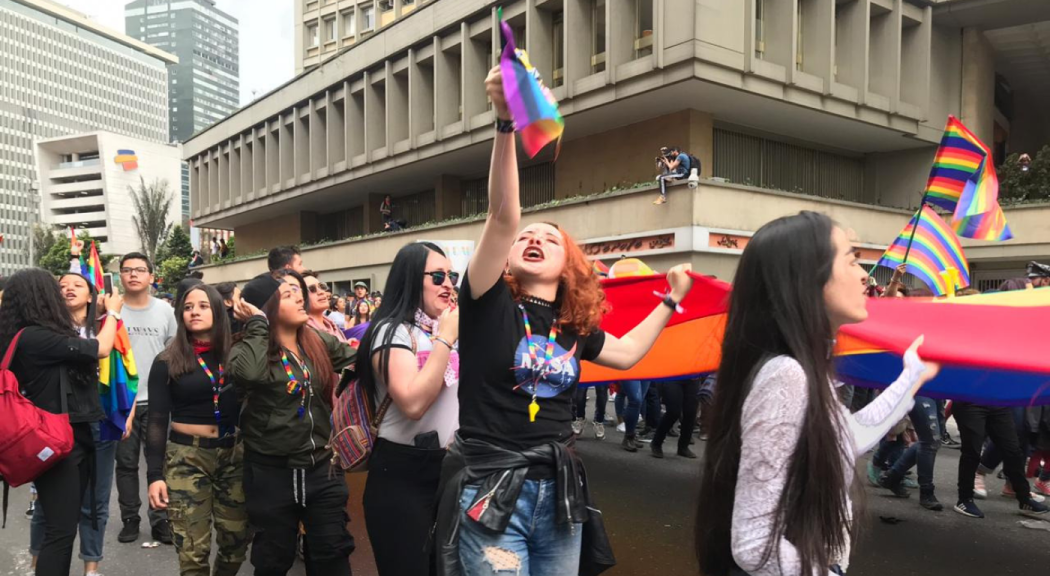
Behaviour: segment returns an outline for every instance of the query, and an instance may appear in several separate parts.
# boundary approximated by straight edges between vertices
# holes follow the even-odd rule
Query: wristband
[[[116,320],[119,321],[121,320],[121,316],[119,312],[108,311],[110,312],[106,313],[108,314],[108,316],[112,317]]]
[[[662,298],[662,303],[669,308],[674,312],[681,314],[685,312],[685,310],[679,303],[675,302],[669,293],[660,293],[654,291],[653,295]]]
[[[498,133],[509,134],[515,132],[515,125],[513,120],[497,118],[495,122],[495,127]]]
[[[454,348],[452,344],[451,344],[446,340],[439,336],[433,336],[432,339],[434,341],[439,342],[444,345],[448,347],[450,351],[454,350]]]

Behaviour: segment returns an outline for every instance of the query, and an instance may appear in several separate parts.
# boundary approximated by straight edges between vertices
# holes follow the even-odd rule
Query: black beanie
[[[259,275],[247,283],[241,291],[241,298],[261,310],[273,295],[279,288],[282,283],[278,280],[274,279],[271,273],[267,272]]]

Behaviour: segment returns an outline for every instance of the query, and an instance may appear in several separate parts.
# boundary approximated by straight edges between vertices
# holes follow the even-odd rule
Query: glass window
[[[591,60],[592,68],[592,73],[596,73],[604,71],[606,66],[605,62],[606,58],[606,0],[594,0],[592,12],[592,56]]]
[[[361,8],[362,22],[362,31],[372,31],[375,27],[375,10],[374,5],[369,5]]]
[[[559,11],[553,15],[552,20],[553,26],[552,51],[553,63],[552,86],[555,87],[561,86],[564,82],[564,13]]]
[[[653,29],[653,17],[654,11],[653,0],[635,0],[636,4],[635,49],[635,59],[652,55]]]
[[[310,24],[307,28],[306,40],[307,42],[307,47],[315,47],[319,45],[319,32],[317,24]]]
[[[755,0],[755,57],[761,59],[764,53],[764,22],[765,10],[764,8],[765,0]]]
[[[379,4],[381,12],[388,12],[394,9],[393,0],[380,0]]]
[[[324,34],[325,42],[336,41],[336,22],[335,18],[324,19]]]
[[[356,22],[355,13],[353,9],[345,11],[342,15],[343,19],[343,33],[344,37],[351,37],[356,35]]]

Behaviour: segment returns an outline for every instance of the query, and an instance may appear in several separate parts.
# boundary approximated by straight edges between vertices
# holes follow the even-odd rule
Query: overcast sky
[[[293,23],[293,0],[217,0],[217,8],[235,17],[239,21],[240,59],[240,101],[243,106],[253,99],[253,90],[260,96],[290,79],[294,74]],[[124,32],[124,6],[131,0],[56,0],[59,2],[87,15],[103,25],[120,32]]]

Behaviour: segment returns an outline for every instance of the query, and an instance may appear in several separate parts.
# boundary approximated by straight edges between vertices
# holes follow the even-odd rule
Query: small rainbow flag
[[[513,32],[509,25],[502,18],[502,8],[498,8],[498,15],[500,22],[502,49],[500,64],[506,101],[517,131],[521,133],[522,146],[529,158],[535,157],[542,148],[553,141],[560,141],[564,128],[564,120],[558,109],[558,103],[548,88],[544,85],[538,72],[531,64],[525,50],[515,48]]]
[[[907,271],[922,281],[938,296],[949,293],[948,281],[940,273],[950,269],[958,270],[959,277],[959,289],[970,285],[968,265],[958,239],[952,230],[931,207],[924,205],[901,232],[876,265],[892,269],[904,262],[907,253]],[[918,229],[914,228],[918,219]],[[911,241],[910,253],[907,249]],[[914,229],[914,241],[911,240]]]
[[[137,156],[135,151],[127,149],[119,149],[114,159],[114,162],[122,165],[124,171],[129,171],[137,169],[138,166],[137,161]]]
[[[97,251],[95,242],[92,241],[89,255],[87,260],[82,253],[80,259],[81,274],[90,280],[94,285],[97,291],[101,294],[105,293],[102,272],[102,265]]]

